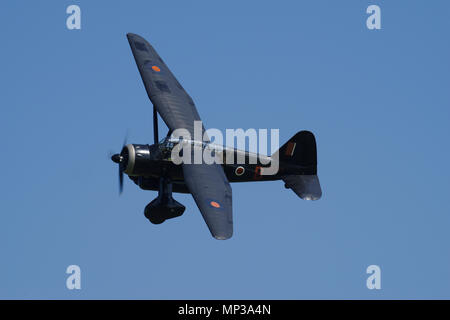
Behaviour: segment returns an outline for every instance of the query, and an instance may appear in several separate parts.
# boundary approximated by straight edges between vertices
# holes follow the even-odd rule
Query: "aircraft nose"
[[[119,154],[115,154],[111,156],[111,160],[116,163],[120,163],[121,162],[121,158]]]

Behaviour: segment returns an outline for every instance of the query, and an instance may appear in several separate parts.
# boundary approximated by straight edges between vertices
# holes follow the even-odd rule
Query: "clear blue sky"
[[[1,68],[0,131],[2,137],[0,223],[0,298],[152,298],[167,299],[241,298],[288,299],[317,298],[450,298],[450,208],[449,131],[450,83],[450,4],[446,1],[174,1],[0,1]],[[213,240],[190,194],[174,196],[188,208],[183,216],[155,227],[143,217],[143,209],[157,194],[139,189],[127,179],[123,196],[118,197],[117,167],[108,158],[109,151],[118,151],[128,128],[130,143],[152,143],[151,108],[125,36],[128,31],[140,34],[152,43],[194,100],[207,128],[280,128],[281,143],[303,128],[314,132],[318,141],[319,174],[324,194],[319,202],[306,202],[298,198],[280,182],[233,184],[235,235],[230,241]],[[68,291],[65,286],[67,265],[78,264],[82,271],[82,291]],[[366,7],[377,3],[382,9],[382,31],[369,31],[366,27]],[[82,30],[66,30],[66,6],[78,3],[82,11]],[[366,289],[366,267],[374,263],[382,267],[382,290]]]

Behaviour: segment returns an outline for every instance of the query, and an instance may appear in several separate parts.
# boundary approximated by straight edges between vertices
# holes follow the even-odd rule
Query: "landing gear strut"
[[[160,178],[160,184],[158,193],[158,197],[156,198],[145,207],[144,214],[146,218],[150,220],[154,224],[161,224],[166,220],[180,216],[184,213],[185,207],[177,201],[173,199],[172,194],[172,183],[166,178]]]

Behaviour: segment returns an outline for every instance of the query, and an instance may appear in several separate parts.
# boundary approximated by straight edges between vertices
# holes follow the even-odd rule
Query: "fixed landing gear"
[[[180,216],[184,213],[185,207],[177,201],[173,199],[172,194],[172,183],[168,179],[164,178],[160,178],[160,184],[158,193],[158,197],[152,201],[145,207],[144,214],[146,218],[150,220],[151,223],[156,224],[161,224],[166,220]]]

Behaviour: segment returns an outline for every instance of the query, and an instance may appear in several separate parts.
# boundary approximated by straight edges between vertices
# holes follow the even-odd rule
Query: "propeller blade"
[[[126,168],[128,157],[123,155],[123,151],[127,143],[128,137],[128,129],[127,131],[124,138],[122,146],[121,153],[117,154],[112,154],[110,157],[112,161],[118,164],[118,168],[119,170],[118,174],[119,178],[119,195],[122,194],[123,190],[124,172]]]
[[[119,164],[119,195],[122,194],[123,190],[123,166],[120,162]]]
[[[122,146],[122,150],[123,148],[127,143],[128,137],[128,129],[126,132]]]

